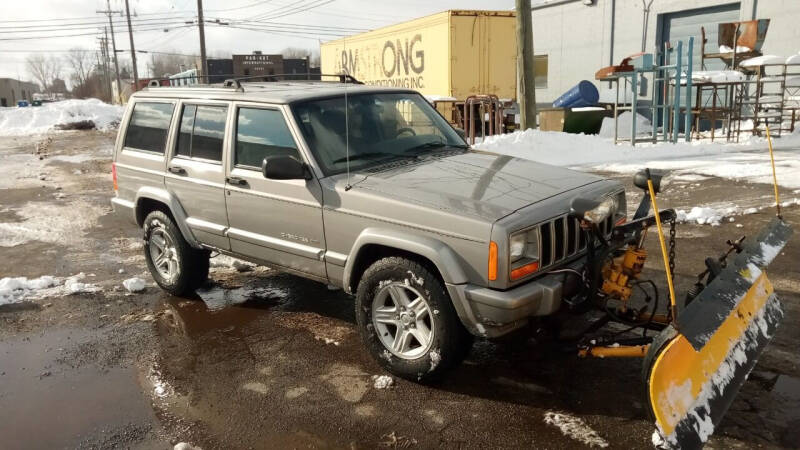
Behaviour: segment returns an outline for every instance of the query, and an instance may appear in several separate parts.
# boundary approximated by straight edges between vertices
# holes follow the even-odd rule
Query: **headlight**
[[[510,257],[512,262],[520,258],[525,252],[527,244],[527,238],[526,233],[520,233],[511,236],[509,246],[509,251]]]
[[[618,207],[616,198],[612,197],[608,197],[593,209],[589,210],[584,213],[584,219],[592,223],[597,224],[601,223],[617,210]]]
[[[519,279],[532,273],[539,269],[539,243],[538,226],[528,230],[515,233],[509,237],[509,276],[512,281]]]

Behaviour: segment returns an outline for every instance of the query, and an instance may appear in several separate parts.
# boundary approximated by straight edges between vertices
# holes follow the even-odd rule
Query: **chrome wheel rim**
[[[171,237],[163,228],[157,227],[151,232],[148,245],[148,249],[151,260],[156,270],[161,277],[171,282],[179,273],[179,267],[177,251],[174,243]]]
[[[427,353],[431,346],[434,336],[434,317],[424,296],[414,288],[403,283],[394,281],[383,286],[379,289],[372,302],[372,321],[381,342],[389,352],[398,357],[405,359],[416,359]]]

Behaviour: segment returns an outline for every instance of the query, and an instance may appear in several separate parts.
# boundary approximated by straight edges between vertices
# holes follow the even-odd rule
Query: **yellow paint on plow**
[[[665,436],[671,435],[680,421],[691,411],[703,387],[720,368],[730,352],[765,305],[773,289],[765,273],[761,273],[739,303],[733,310],[705,345],[699,352],[695,350],[684,336],[680,334],[669,343],[656,359],[650,374],[649,385],[650,402],[656,418],[656,422]]]

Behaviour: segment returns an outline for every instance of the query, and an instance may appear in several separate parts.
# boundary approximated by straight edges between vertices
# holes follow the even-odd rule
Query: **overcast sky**
[[[261,20],[261,24],[239,25],[262,29],[257,31],[210,25],[206,27],[206,43],[208,56],[244,53],[260,50],[266,53],[277,52],[287,47],[319,48],[319,42],[336,38],[335,34],[352,34],[361,29],[372,29],[449,9],[513,9],[515,0],[405,0],[399,1],[365,0],[202,0],[206,20]],[[25,60],[31,51],[62,56],[67,48],[80,47],[95,50],[107,17],[94,12],[106,9],[106,0],[4,0],[0,20],[0,77],[32,79],[25,66]],[[198,28],[184,23],[197,14],[197,0],[130,0],[131,15],[136,14],[134,41],[137,50],[199,54]],[[124,17],[114,17],[117,49],[130,49]],[[124,0],[111,0],[111,10],[125,10]],[[139,55],[139,72],[146,76],[146,55]],[[130,58],[127,52],[119,61]],[[62,77],[67,78],[66,67]],[[277,23],[292,25],[273,25]]]

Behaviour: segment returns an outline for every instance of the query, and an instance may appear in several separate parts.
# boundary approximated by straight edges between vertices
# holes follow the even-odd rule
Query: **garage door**
[[[674,47],[678,41],[684,41],[684,46],[688,45],[688,39],[693,36],[695,40],[693,55],[693,70],[700,70],[701,38],[701,27],[705,28],[707,38],[706,51],[710,53],[717,53],[719,49],[717,37],[719,23],[738,21],[740,16],[740,2],[710,7],[663,14],[659,16],[661,32],[659,42],[659,49],[663,49],[663,43],[669,41]],[[724,63],[718,59],[711,59],[706,62],[706,70],[712,70],[724,69]]]

